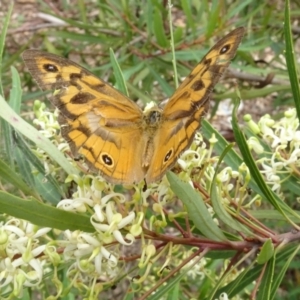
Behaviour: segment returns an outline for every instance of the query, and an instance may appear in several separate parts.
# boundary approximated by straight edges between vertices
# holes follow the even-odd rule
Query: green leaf
[[[153,28],[154,34],[158,43],[161,47],[165,48],[168,46],[169,42],[166,36],[163,24],[163,13],[156,7],[154,7],[153,20],[154,18],[152,25],[153,23]]]
[[[266,240],[266,241],[263,245],[257,257],[257,263],[260,264],[264,264],[270,260],[274,255],[274,246],[271,239],[270,238]]]
[[[257,89],[248,90],[243,90],[240,92],[242,100],[243,99],[255,99],[258,97],[265,97],[270,94],[278,92],[279,93],[285,91],[287,92],[290,91],[290,85],[287,85],[282,84],[278,85],[275,85],[270,87],[268,86],[263,88]],[[220,94],[214,95],[214,100],[232,99],[236,97],[236,93],[229,91],[231,92],[227,92]]]
[[[221,7],[219,1],[217,0],[213,0],[210,7],[209,14],[207,22],[206,29],[207,37],[210,37],[213,33],[220,19],[220,17],[219,16]]]
[[[12,2],[7,13],[3,24],[1,29],[0,40],[0,95],[4,96],[3,88],[2,83],[2,73],[4,69],[3,62],[3,54],[5,46],[5,40],[10,19],[12,13],[13,7],[14,2]],[[2,119],[0,123],[1,129],[1,135],[3,135],[4,139],[4,146],[6,151],[6,155],[8,162],[9,166],[14,169],[13,154],[11,150],[12,149],[13,149],[12,145],[11,134],[11,129],[9,125],[5,122]],[[15,72],[13,72],[13,83],[17,85],[16,79],[17,80]],[[16,88],[13,88],[11,93],[11,97],[12,95],[16,90]],[[20,88],[20,84],[18,87]]]
[[[1,122],[1,134],[4,139],[4,147],[2,148],[5,148],[5,157],[10,168],[13,169],[15,168],[14,159],[14,149],[12,137],[13,133],[11,126],[4,120],[0,120]],[[0,108],[1,110],[1,106],[0,104]]]
[[[200,194],[187,183],[182,181],[172,172],[168,172],[167,177],[170,184],[171,190],[179,197],[186,207],[190,218],[198,230],[203,233],[204,236],[213,240],[220,241],[227,241],[226,237],[214,221],[209,212]]]
[[[19,174],[15,173],[15,171],[7,165],[4,161],[0,159],[0,178],[1,178],[5,181],[11,183],[15,188],[20,190],[26,195],[28,195],[37,196],[30,186],[28,186],[28,184],[23,181]]]
[[[196,22],[194,22],[192,8],[192,2],[189,0],[181,0],[181,2],[182,8],[186,16],[186,19],[189,27],[192,29],[193,35],[195,35],[196,31]]]
[[[183,39],[183,37],[185,33],[183,28],[182,27],[178,27],[174,29],[174,34],[173,32],[174,38],[174,43],[176,44],[182,41]]]
[[[9,103],[10,107],[18,114],[20,114],[21,108],[22,95],[22,91],[20,79],[18,72],[14,67],[11,67],[12,77],[12,88],[10,92]]]
[[[233,219],[233,218],[226,210],[223,206],[221,202],[221,197],[218,191],[216,181],[217,176],[219,167],[227,153],[230,151],[233,146],[233,144],[227,146],[220,157],[217,165],[215,169],[215,174],[213,179],[212,182],[210,193],[211,202],[215,212],[219,218],[223,222],[227,225],[234,230],[240,231],[246,234],[251,235],[251,231],[240,223]]]
[[[12,12],[14,4],[14,2],[11,2],[11,4],[9,7],[9,9],[5,15],[4,21],[2,27],[1,25],[0,44],[0,85],[0,96],[2,96],[4,95],[3,91],[2,80],[2,74],[3,66],[2,68],[3,63],[2,59],[5,46],[5,40],[7,32],[8,27],[9,25],[10,19]]]
[[[240,13],[246,7],[253,1],[251,0],[243,0],[245,1],[237,2],[233,2],[233,4],[235,4],[228,12],[225,17],[228,20],[230,20]],[[261,7],[260,8],[261,10]]]
[[[244,291],[244,289],[255,281],[261,273],[263,266],[264,265],[256,265],[255,267],[247,268],[238,275],[238,277],[225,286],[218,290],[216,296],[219,296],[222,292],[226,292],[231,300],[231,298],[232,298],[240,292]],[[283,249],[281,247],[281,252],[276,254],[276,263],[278,266],[279,262],[284,262],[289,259],[290,259],[290,256],[294,253],[295,249],[299,247],[300,246],[291,245],[293,246],[288,246]]]
[[[168,299],[166,300],[173,299],[180,299],[179,294],[179,285],[181,280],[185,277],[188,270],[184,272],[178,273],[168,281],[168,284],[164,285],[162,285],[156,290],[154,294],[146,298],[149,300],[155,300]]]
[[[44,199],[51,202],[53,204],[57,204],[60,199],[65,196],[60,185],[56,180],[51,174],[52,173],[47,173],[44,166],[37,156],[33,154],[32,150],[29,147],[23,138],[18,133],[14,132],[15,139],[14,140],[15,144],[22,154],[22,156],[20,159],[21,162],[18,161],[19,170],[22,175],[22,178],[26,178],[28,170],[30,173],[33,171],[31,166],[23,168],[20,167],[23,160],[24,161],[29,162],[36,170],[39,174],[34,178],[34,183],[33,187],[35,187]],[[31,174],[27,176],[32,176]]]
[[[140,99],[141,99],[144,104],[148,103],[152,101],[154,101],[142,91],[138,89],[129,82],[127,82],[127,85],[131,92],[133,94],[139,98]]]
[[[264,272],[262,280],[261,280],[259,289],[256,300],[267,300],[271,299],[271,290],[274,276],[275,260],[275,256],[272,256],[270,260],[268,262]]]
[[[29,139],[35,143],[38,147],[42,149],[52,158],[69,174],[76,175],[78,176],[79,174],[78,170],[74,167],[70,163],[62,153],[46,138],[38,131],[28,123],[25,121],[17,114],[13,111],[0,95],[0,116],[5,120],[13,127],[18,131],[24,135]]]
[[[127,96],[129,95],[128,92],[126,84],[120,67],[114,54],[113,50],[110,47],[110,58],[111,62],[114,72],[114,77],[115,75],[118,90],[122,92],[123,94]]]
[[[296,109],[297,111],[298,118],[300,121],[300,91],[297,70],[297,66],[294,54],[294,49],[292,35],[291,30],[290,9],[290,5],[289,0],[285,0],[285,14],[284,31],[285,35],[286,51],[286,60],[288,72],[289,76],[294,100]]]
[[[169,96],[173,94],[174,90],[167,81],[162,77],[160,73],[157,72],[157,70],[148,64],[146,64],[147,67],[153,76],[156,81],[157,81],[159,85],[167,96]]]
[[[25,158],[23,152],[19,149],[21,148],[16,147],[14,150],[15,159],[17,163],[18,169],[18,171],[24,180],[26,181],[27,185],[33,189],[34,189],[35,184],[34,179],[32,172],[31,166],[28,160],[26,159]]]
[[[294,252],[289,255],[285,261],[284,259],[284,263],[280,271],[278,271],[279,267],[277,265],[276,272],[276,276],[275,276],[273,284],[271,288],[271,299],[274,299],[278,289],[281,283],[285,276],[287,270],[290,264],[298,253],[299,253],[300,247],[300,245],[299,245],[295,248]],[[278,252],[279,247],[276,251]]]
[[[52,204],[57,205],[58,203],[62,198],[62,194],[59,188],[58,190],[55,185],[50,181],[47,179],[51,176],[45,176],[41,173],[40,173],[35,176],[34,175],[34,179],[35,185],[34,183],[35,188],[42,197],[43,199],[44,200]]]
[[[13,216],[17,218],[26,220],[32,223],[42,227],[47,227],[54,228],[62,230],[81,230],[85,232],[94,232],[95,230],[93,226],[91,225],[89,216],[76,214],[72,212],[68,212],[39,202],[35,199],[26,200],[2,191],[0,191],[0,212]]]
[[[285,221],[286,219],[282,214],[277,211],[273,209],[265,209],[263,210],[250,210],[248,211],[254,218],[262,220],[281,221]],[[300,212],[298,211],[296,211],[294,212],[298,214],[298,218],[291,216],[290,217],[294,222],[298,222],[299,216],[300,216]]]

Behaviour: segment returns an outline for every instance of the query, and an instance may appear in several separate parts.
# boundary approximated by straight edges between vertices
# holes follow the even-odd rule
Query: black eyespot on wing
[[[173,153],[173,149],[170,149],[167,153],[164,159],[164,163],[166,163],[168,161],[170,161],[168,160],[172,157]]]
[[[101,155],[101,159],[104,164],[108,167],[110,168],[114,166],[114,162],[112,157],[106,153],[102,153]]]
[[[231,47],[230,48],[230,44],[229,44],[225,45],[225,46],[221,48],[220,53],[220,54],[224,54],[224,53],[228,52]]]
[[[50,64],[48,63],[43,65],[44,70],[46,70],[48,72],[54,73],[58,72],[58,68],[53,64]]]

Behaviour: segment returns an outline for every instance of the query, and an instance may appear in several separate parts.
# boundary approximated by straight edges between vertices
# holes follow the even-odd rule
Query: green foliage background
[[[274,118],[279,118],[286,107],[295,106],[299,117],[300,113],[297,66],[293,60],[293,46],[299,33],[297,25],[289,28],[300,16],[299,3],[293,2],[289,10],[283,1],[202,1],[190,0],[172,1],[172,12],[177,73],[174,73],[170,43],[170,33],[167,1],[150,0],[146,1],[87,1],[80,0],[51,2],[41,1],[29,4],[26,10],[19,4],[10,7],[10,1],[1,3],[3,18],[0,45],[1,73],[2,82],[0,93],[12,109],[2,106],[0,115],[11,124],[15,121],[14,127],[42,148],[48,149],[67,173],[78,174],[57,150],[50,149],[51,145],[36,131],[18,119],[18,114],[30,121],[33,116],[33,99],[43,99],[43,94],[26,71],[20,58],[23,51],[28,48],[36,48],[70,58],[92,71],[100,77],[124,91],[123,79],[117,76],[120,65],[131,98],[146,103],[151,100],[162,101],[172,94],[177,84],[174,76],[185,77],[217,39],[236,27],[244,26],[247,31],[231,69],[240,70],[229,77],[237,77],[241,98],[248,107],[263,101]],[[3,189],[0,193],[1,212],[25,219],[41,226],[52,226],[60,229],[71,228],[92,231],[88,218],[56,210],[34,200],[22,201],[24,196],[41,200],[45,203],[54,205],[69,192],[44,171],[42,163],[35,157],[23,136],[13,130],[6,122],[2,121],[1,128],[0,176]],[[282,203],[270,191],[261,178],[244,144],[243,135],[238,126],[238,120],[234,119],[234,133],[242,158],[232,150],[225,159],[230,166],[237,165],[243,159],[252,170],[253,181],[251,187],[255,192],[261,192],[276,210],[252,212],[258,219],[265,220],[277,231],[282,232],[290,228],[283,221],[282,213],[288,215],[291,224],[299,222],[298,205],[295,200],[300,194],[297,177],[293,177],[284,184],[287,191],[287,203]],[[268,291],[258,293],[259,299],[298,299],[300,293],[297,248],[291,246],[272,258],[267,265],[262,285],[268,287]],[[262,266],[258,265],[250,271],[249,267],[230,285],[218,290],[218,296],[223,290],[235,297],[243,297],[245,290],[260,274]],[[234,90],[234,80],[222,80],[213,96],[215,106],[211,108],[213,114],[222,100],[236,97]],[[189,299],[179,290],[180,275],[172,281],[172,289],[164,287],[153,299],[159,299],[159,295],[170,293],[172,299]],[[228,145],[206,120],[203,126],[203,135],[208,139],[214,131],[220,138],[219,155]],[[198,291],[199,299],[204,299],[203,295],[209,295],[204,286],[203,291]],[[32,169],[39,171],[36,177],[31,174]],[[299,51],[296,47],[294,56],[299,57]],[[262,112],[259,108],[255,117],[259,117]],[[46,187],[43,180],[46,175],[48,180]]]

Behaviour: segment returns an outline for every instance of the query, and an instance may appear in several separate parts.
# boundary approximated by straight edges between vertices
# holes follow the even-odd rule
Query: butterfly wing
[[[174,165],[179,155],[192,143],[196,130],[199,128],[201,119],[207,107],[210,95],[214,87],[234,56],[243,36],[244,28],[241,27],[234,30],[215,44],[200,62],[185,79],[166,104],[163,111],[162,121],[162,125],[153,140],[154,147],[153,159],[146,176],[146,181],[150,182],[158,180],[164,175],[166,171]]]
[[[54,91],[49,100],[59,109],[60,114],[59,119],[62,135],[68,142],[74,157],[83,154],[90,168],[100,170],[101,174],[109,181],[113,183],[127,183],[140,182],[144,177],[144,172],[142,168],[142,158],[137,155],[138,151],[142,152],[144,140],[141,125],[143,114],[137,104],[119,92],[107,83],[101,80],[85,69],[71,61],[52,54],[36,50],[28,50],[23,53],[23,58],[30,72],[42,89]]]

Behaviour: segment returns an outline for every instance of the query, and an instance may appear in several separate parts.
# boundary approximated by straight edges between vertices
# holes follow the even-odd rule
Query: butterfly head
[[[143,119],[145,128],[147,128],[158,129],[162,121],[162,111],[159,107],[155,106],[154,105],[151,109],[147,110],[144,111],[144,115]]]

